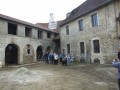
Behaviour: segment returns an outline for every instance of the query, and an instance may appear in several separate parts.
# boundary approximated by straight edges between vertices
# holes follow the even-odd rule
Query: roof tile
[[[102,6],[107,4],[108,3],[112,1],[113,0],[86,0],[86,1],[76,8],[72,10],[70,15],[61,23],[61,26],[66,24],[72,21],[73,20],[74,20],[86,14],[86,13],[90,13],[89,12],[98,8]]]

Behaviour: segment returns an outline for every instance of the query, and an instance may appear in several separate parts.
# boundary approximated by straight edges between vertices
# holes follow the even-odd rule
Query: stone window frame
[[[8,28],[8,34],[14,35],[18,35],[18,24],[13,22],[7,22],[7,28],[8,26],[7,30]],[[16,26],[16,28],[15,33],[13,33],[9,32],[9,26],[10,24]]]
[[[32,27],[26,26],[25,27],[25,37],[32,37],[33,32],[31,31],[33,31]]]
[[[96,39],[94,39],[93,42],[93,49],[94,53],[100,53],[100,40]]]
[[[67,53],[71,53],[69,52],[71,51],[70,44],[67,44]]]
[[[69,35],[69,25],[66,25],[66,35]]]
[[[83,19],[80,19],[78,22],[79,31],[83,31],[84,26],[83,23]]]
[[[84,42],[80,42],[79,44],[80,48],[80,53],[83,54],[85,53],[85,43]]]
[[[47,32],[47,38],[49,38],[50,39],[52,34],[49,32]]]
[[[27,47],[27,54],[30,55],[31,54],[31,50],[30,46],[32,46],[28,44]]]
[[[99,25],[98,13],[96,12],[94,13],[92,13],[91,16],[91,26],[94,27],[98,27]]]
[[[42,30],[38,30],[38,39],[42,39],[43,37],[43,31]]]

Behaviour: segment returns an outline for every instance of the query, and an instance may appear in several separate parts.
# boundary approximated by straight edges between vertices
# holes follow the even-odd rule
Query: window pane
[[[27,49],[27,53],[30,54],[30,49]]]
[[[66,26],[66,35],[69,35],[69,26]]]
[[[82,31],[83,29],[83,20],[80,20],[79,23],[79,30]]]
[[[93,27],[98,26],[98,20],[97,13],[96,13],[91,16],[92,20],[92,25]]]
[[[94,53],[100,53],[100,51],[99,40],[95,40],[93,41],[94,49]]]
[[[67,53],[70,53],[70,44],[67,44]]]
[[[80,52],[83,53],[84,53],[84,42],[80,42]]]

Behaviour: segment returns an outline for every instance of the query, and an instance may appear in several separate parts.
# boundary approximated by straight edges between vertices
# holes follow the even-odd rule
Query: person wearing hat
[[[118,84],[119,90],[120,90],[120,49],[118,52],[118,59],[113,59],[112,66],[118,69]]]

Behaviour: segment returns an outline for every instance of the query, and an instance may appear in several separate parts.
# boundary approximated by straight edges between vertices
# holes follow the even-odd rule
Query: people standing
[[[60,62],[62,63],[63,55],[61,52],[59,55]]]
[[[51,53],[49,53],[48,58],[49,64],[53,64],[54,59],[54,55]]]
[[[51,64],[51,53],[49,53],[48,58],[48,63]]]
[[[44,63],[49,64],[48,59],[49,52],[46,52],[45,54],[45,58],[46,62]]]
[[[58,61],[59,57],[57,53],[55,53],[54,56],[54,64],[57,65],[58,63]]]
[[[65,58],[67,59],[67,65],[71,64],[70,63],[70,61],[71,57],[69,53],[68,53]]]
[[[118,59],[114,59],[112,63],[112,66],[118,69],[118,84],[119,90],[120,90],[120,50],[118,53]]]
[[[72,54],[69,56],[71,57],[70,59],[70,63],[72,66],[74,59],[74,55]]]

